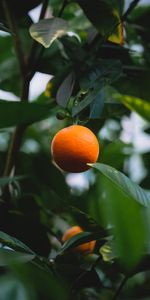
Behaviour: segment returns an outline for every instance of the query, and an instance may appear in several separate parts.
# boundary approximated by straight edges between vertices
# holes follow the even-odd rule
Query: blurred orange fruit
[[[93,252],[93,251],[95,247],[96,241],[94,240],[89,242],[88,242],[80,245],[74,248],[73,249],[74,252],[78,252],[83,254],[83,255]],[[80,228],[82,227],[76,226],[72,226],[74,227],[69,228],[64,234],[62,238],[63,242],[67,241],[68,240],[72,237],[84,231]]]
[[[51,148],[52,155],[55,162],[61,169],[67,172],[77,173],[86,171],[91,167],[86,164],[88,163],[94,163],[97,161],[99,153],[99,144],[97,139],[93,132],[89,129],[83,126],[79,125],[72,125],[61,130],[55,135],[52,141]]]

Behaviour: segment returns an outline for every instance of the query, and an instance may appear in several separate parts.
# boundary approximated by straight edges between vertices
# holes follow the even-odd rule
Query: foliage
[[[149,153],[144,142],[140,141],[142,148],[139,150],[135,141],[136,127],[131,121],[138,114],[141,118],[137,119],[145,125],[142,134],[147,137],[149,133],[150,109],[150,52],[150,6],[141,6],[138,0],[129,1],[129,6],[122,0],[63,0],[28,0],[23,2],[18,0],[9,1],[3,0],[0,4],[0,89],[6,92],[11,92],[16,97],[16,101],[0,100],[0,245],[0,300],[72,299],[83,300],[105,299],[109,300],[122,299],[133,299],[148,300],[150,293],[149,285],[150,261],[150,194]],[[100,143],[100,157],[87,173],[78,175],[64,173],[55,165],[50,153],[50,146],[53,136],[59,130],[73,123],[85,125],[97,135]],[[30,102],[30,83],[36,72],[52,75],[45,89],[34,101]],[[73,247],[92,240],[96,240],[96,246],[93,253],[85,256],[72,252]],[[82,226],[83,232],[73,237],[63,244],[62,237],[66,229],[75,225]],[[39,21],[34,24],[28,12],[41,4]],[[132,134],[128,143],[124,137],[124,123],[128,120],[128,137]],[[137,156],[143,164],[143,170],[131,160]],[[136,184],[133,179],[133,175],[142,175]],[[77,183],[81,178],[85,181],[84,187]]]

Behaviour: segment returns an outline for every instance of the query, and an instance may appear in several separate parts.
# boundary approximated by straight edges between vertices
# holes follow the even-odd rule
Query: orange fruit
[[[74,248],[73,249],[74,252],[78,252],[84,254],[84,255],[89,253],[93,252],[96,242],[95,240],[88,242],[80,245]],[[67,240],[76,235],[79,233],[83,232],[84,231],[80,228],[82,227],[76,226],[72,226],[74,227],[69,228],[64,234],[62,238],[63,242],[67,241]]]
[[[72,125],[61,130],[55,135],[52,141],[51,148],[52,155],[55,162],[61,169],[67,172],[77,173],[86,171],[91,167],[86,164],[88,163],[94,163],[97,161],[99,153],[99,144],[97,139],[93,132],[89,129],[83,126],[79,125]]]

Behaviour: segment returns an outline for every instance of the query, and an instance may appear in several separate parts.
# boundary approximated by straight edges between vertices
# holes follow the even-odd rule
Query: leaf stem
[[[121,282],[113,297],[112,300],[117,300],[119,295],[120,295],[120,294],[128,279],[128,278],[126,275]]]

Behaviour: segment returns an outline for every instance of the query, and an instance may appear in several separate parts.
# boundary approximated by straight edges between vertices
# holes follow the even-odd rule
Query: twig
[[[39,45],[39,43],[34,40],[33,41],[33,42],[30,53],[28,60],[28,66],[32,65],[32,69],[31,71],[32,73],[31,78],[34,74],[35,68],[36,62],[35,64],[36,51]],[[44,18],[47,8],[49,0],[48,2],[48,0],[44,0],[43,3],[41,11],[39,18],[39,21]]]
[[[22,45],[19,34],[15,19],[15,18],[11,11],[9,7],[8,1],[4,0],[2,0],[2,3],[4,11],[5,16],[10,30],[13,34],[14,47],[15,47],[16,54],[18,58],[19,63],[21,72],[23,79],[26,75],[26,66],[25,59],[22,47]]]
[[[141,0],[133,0],[126,12],[125,12],[121,18],[121,21],[124,22],[126,20],[128,16],[131,12],[136,6],[140,1]]]
[[[116,300],[120,294],[128,279],[128,278],[129,277],[125,276],[120,284],[113,297],[112,300]]]
[[[16,24],[13,21],[14,17],[10,11],[8,5],[7,7],[6,2],[7,1],[3,0],[5,10],[6,10],[7,17],[11,27],[10,28],[15,34],[14,38],[15,44],[16,55],[17,55],[23,75],[23,84],[20,98],[21,102],[28,102],[29,96],[29,87],[30,81],[33,75],[34,75],[34,71],[32,74],[30,72],[31,68],[29,63],[26,67],[24,61],[24,56],[21,49],[21,43]],[[25,132],[27,125],[25,124],[21,124],[23,125],[18,126],[15,131],[12,137],[8,151],[3,176],[9,176],[11,171],[17,160],[18,154],[21,144],[24,132]],[[48,4],[48,0],[44,0],[40,15],[40,18],[44,17],[46,9]],[[34,55],[35,48],[33,46],[30,53],[31,64],[33,63],[32,58]]]

